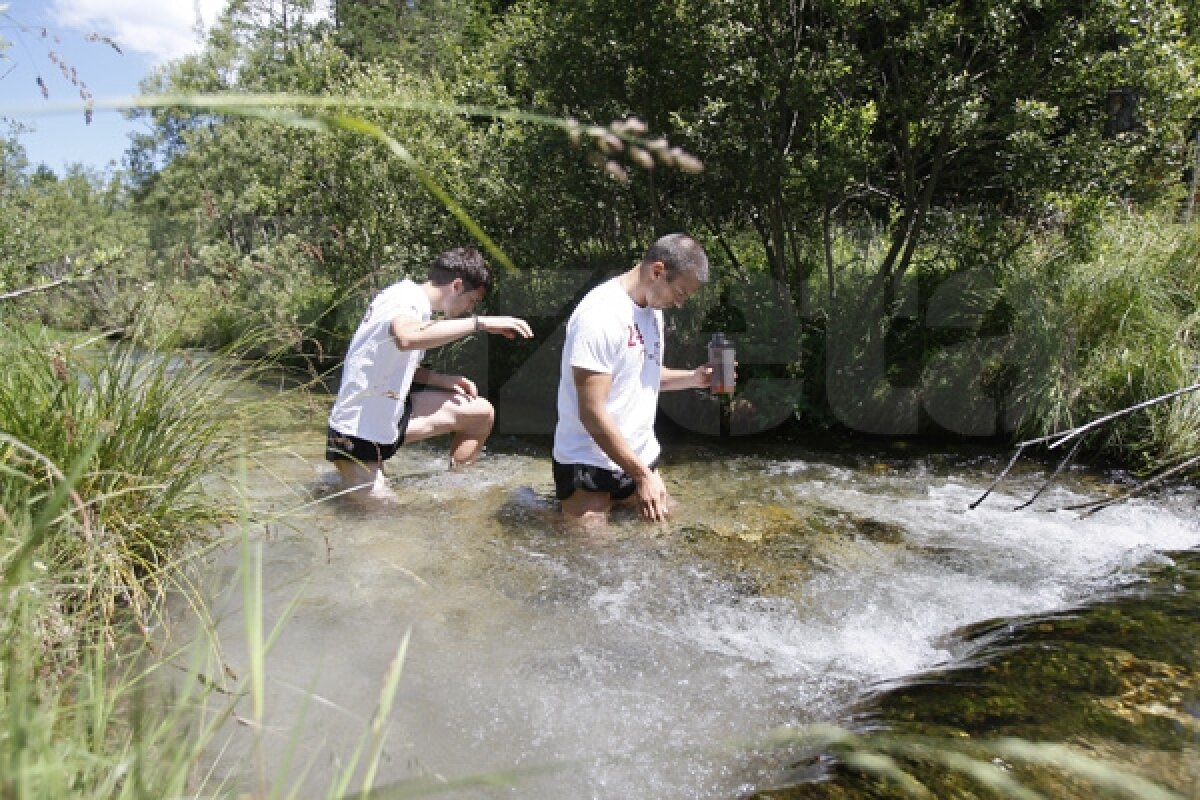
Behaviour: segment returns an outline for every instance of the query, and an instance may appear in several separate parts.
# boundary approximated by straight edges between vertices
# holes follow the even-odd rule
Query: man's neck
[[[646,307],[646,288],[643,283],[643,272],[640,264],[617,277],[622,288],[630,297],[635,304],[642,308]]]
[[[432,312],[443,313],[445,310],[445,303],[446,295],[449,291],[448,286],[439,287],[434,285],[431,281],[427,281],[420,285],[420,287],[429,300]]]

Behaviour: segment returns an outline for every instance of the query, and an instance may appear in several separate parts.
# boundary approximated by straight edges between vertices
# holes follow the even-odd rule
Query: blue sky
[[[198,14],[204,25],[210,25],[227,0],[0,0],[0,37],[10,44],[0,55],[0,118],[32,128],[18,136],[32,164],[43,163],[61,174],[66,165],[76,163],[102,170],[112,162],[119,166],[131,132],[146,123],[126,120],[117,111],[97,110],[90,125],[85,123],[79,91],[63,74],[53,57],[73,68],[98,102],[135,95],[140,81],[156,66],[200,49],[202,43],[196,29]],[[102,41],[88,41],[89,33],[110,37],[122,52]],[[36,80],[41,76],[49,96],[45,98]]]

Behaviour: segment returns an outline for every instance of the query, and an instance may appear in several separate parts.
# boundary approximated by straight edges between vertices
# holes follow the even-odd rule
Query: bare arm
[[[478,397],[478,390],[475,383],[465,376],[459,375],[453,375],[437,372],[424,367],[418,367],[414,374],[413,383],[429,386],[446,390],[456,394],[461,394],[471,398]]]
[[[390,334],[400,350],[424,350],[444,345],[479,331],[506,336],[511,339],[516,337],[531,338],[534,334],[527,322],[520,318],[504,316],[464,317],[455,319],[425,320],[407,316],[398,316],[393,319],[390,326]]]
[[[692,370],[685,370],[663,367],[660,376],[660,391],[673,391],[694,388],[698,389],[709,388],[712,374],[712,367],[708,365],[702,365]]]
[[[606,403],[612,384],[612,375],[574,367],[573,375],[579,400],[579,411],[581,424],[600,448],[627,474],[635,481],[641,513],[650,520],[664,519],[668,513],[669,496],[660,476],[641,461],[625,439],[606,407]]]
[[[424,350],[443,345],[479,331],[503,335],[510,339],[519,336],[530,338],[533,334],[529,325],[522,319],[504,316],[479,317],[475,316],[454,319],[424,320],[409,316],[398,316],[392,319],[389,329],[394,342],[400,350]],[[414,382],[443,389],[472,398],[478,396],[477,386],[466,376],[445,374],[419,366],[414,375]]]

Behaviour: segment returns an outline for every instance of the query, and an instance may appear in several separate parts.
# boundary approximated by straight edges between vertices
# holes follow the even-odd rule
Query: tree
[[[1187,114],[1194,61],[1185,50],[1182,4],[1124,0],[1001,0],[973,3],[865,0],[770,0],[749,4],[728,0],[665,0],[636,6],[614,0],[584,0],[566,5],[528,0],[506,15],[505,46],[496,50],[511,96],[550,112],[601,120],[636,113],[658,130],[679,136],[707,165],[702,178],[665,177],[630,184],[629,194],[654,214],[724,235],[755,230],[761,263],[799,298],[816,262],[824,265],[831,298],[839,282],[836,238],[866,227],[886,232],[888,245],[875,262],[872,295],[885,304],[948,212],[992,213],[1026,223],[1055,217],[1063,198],[1090,193],[1139,201],[1163,194],[1175,169],[1181,119]],[[1117,86],[1136,87],[1140,122],[1135,130],[1106,136],[1105,97]]]
[[[229,308],[219,334],[268,322],[280,330],[297,330],[314,322],[336,330],[324,349],[342,350],[336,339],[362,313],[356,299],[368,288],[393,277],[396,270],[423,271],[430,258],[450,241],[467,238],[456,219],[414,176],[411,168],[371,137],[332,129],[314,113],[288,108],[248,109],[249,115],[198,113],[193,109],[159,108],[152,112],[156,131],[142,143],[138,189],[142,207],[153,222],[154,241],[164,261],[163,275],[214,288]],[[480,164],[492,150],[484,145],[489,130],[456,116],[385,107],[391,100],[435,109],[453,103],[446,81],[435,75],[420,76],[391,61],[369,64],[350,60],[320,23],[302,32],[294,14],[276,14],[250,13],[243,2],[232,7],[214,29],[203,53],[175,62],[157,76],[149,88],[164,93],[244,92],[281,93],[346,100],[337,110],[390,133],[437,182],[468,204],[486,202]]]
[[[492,13],[500,11],[507,4],[476,0],[335,0],[333,6],[337,45],[354,60],[366,62],[393,62],[417,74],[450,76],[457,73],[474,48],[485,38]]]

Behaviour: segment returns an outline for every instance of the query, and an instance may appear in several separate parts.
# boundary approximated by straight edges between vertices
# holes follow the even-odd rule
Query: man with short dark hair
[[[511,337],[532,337],[532,328],[522,319],[505,316],[468,316],[492,286],[492,274],[482,255],[475,248],[457,248],[441,254],[433,263],[423,284],[406,279],[388,287],[374,297],[348,348],[339,392],[329,417],[326,458],[334,463],[346,488],[354,488],[356,498],[388,502],[396,497],[383,478],[382,465],[403,444],[445,434],[453,434],[450,449],[451,467],[473,463],[478,457],[494,423],[494,409],[468,377],[434,372],[419,365],[426,349],[441,346],[479,331]],[[445,315],[443,319],[432,319],[435,312]],[[413,391],[414,383],[425,388]]]
[[[706,364],[690,370],[670,369],[663,365],[664,336],[663,309],[682,306],[708,279],[708,260],[703,248],[691,237],[680,232],[659,238],[632,269],[590,290],[569,319],[561,363],[558,396],[558,421],[554,436],[553,467],[556,490],[564,514],[587,522],[602,521],[616,502],[634,502],[646,519],[658,521],[669,514],[670,497],[656,468],[661,449],[653,431],[659,391],[709,387],[712,370]]]

